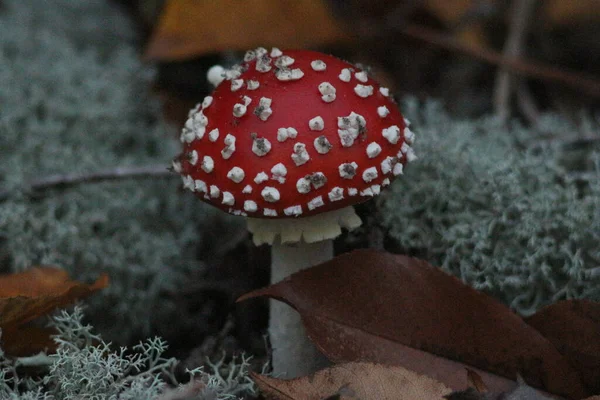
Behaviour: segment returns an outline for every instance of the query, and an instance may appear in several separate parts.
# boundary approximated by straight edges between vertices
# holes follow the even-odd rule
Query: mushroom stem
[[[275,377],[280,375],[288,379],[308,375],[327,365],[328,361],[316,348],[306,335],[299,313],[283,302],[271,300],[270,309],[269,332],[272,349],[272,358],[273,370]],[[271,284],[276,283],[303,269],[319,264],[332,259],[334,255],[332,239],[312,243],[281,244],[278,239],[272,246],[271,277]]]

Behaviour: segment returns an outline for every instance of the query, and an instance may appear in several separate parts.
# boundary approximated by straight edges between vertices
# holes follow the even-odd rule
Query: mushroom
[[[414,136],[386,88],[382,87],[362,69],[329,55],[306,50],[270,51],[260,48],[247,53],[242,64],[228,70],[212,68],[209,77],[218,85],[213,93],[191,110],[181,134],[184,153],[174,161],[174,169],[182,175],[184,186],[204,201],[228,213],[247,217],[248,228],[256,245],[267,243],[272,245],[271,282],[275,283],[302,269],[333,258],[333,239],[341,234],[342,228],[350,230],[362,224],[351,205],[370,200],[403,171],[403,166],[416,157],[411,147]],[[285,304],[272,301],[269,332],[273,349],[274,373],[294,377],[313,372],[319,359],[318,352],[306,338],[299,316]]]

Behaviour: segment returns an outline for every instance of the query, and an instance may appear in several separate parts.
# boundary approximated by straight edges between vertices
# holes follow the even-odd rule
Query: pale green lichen
[[[37,264],[55,264],[65,268],[77,279],[92,280],[105,271],[111,276],[111,286],[92,299],[89,315],[98,329],[111,340],[121,343],[149,335],[157,321],[168,321],[179,311],[172,295],[204,266],[199,254],[212,248],[219,237],[207,230],[227,232],[227,227],[243,223],[242,218],[235,221],[206,206],[191,195],[181,193],[179,178],[151,179],[88,184],[31,197],[22,192],[28,181],[53,174],[84,173],[123,166],[168,165],[180,146],[172,130],[161,120],[160,104],[150,93],[152,70],[141,64],[135,45],[135,35],[130,22],[109,2],[102,0],[79,1],[53,0],[40,4],[30,1],[6,0],[0,9],[0,190],[11,194],[0,203],[0,272],[18,271]]]
[[[131,348],[121,347],[116,350],[99,335],[94,333],[92,327],[83,323],[82,307],[76,306],[73,312],[62,311],[52,318],[50,325],[58,331],[54,338],[57,345],[56,353],[48,355],[42,354],[30,358],[12,359],[5,356],[0,347],[0,399],[9,400],[158,400],[171,388],[179,386],[174,370],[178,360],[163,357],[168,345],[159,338],[149,339]],[[249,359],[243,356],[226,364],[221,360],[216,363],[208,363],[211,372],[206,372],[201,368],[194,369],[190,374],[194,381],[200,383],[192,395],[185,397],[191,400],[222,400],[254,397],[257,388],[249,376]],[[17,368],[24,365],[34,366],[45,373],[39,378],[23,376]]]
[[[597,245],[600,229],[600,176],[593,145],[584,146],[575,156],[573,147],[562,144],[580,135],[600,139],[598,124],[586,117],[579,127],[553,115],[545,116],[536,127],[526,128],[515,122],[507,126],[492,118],[464,121],[454,120],[444,112],[439,103],[429,102],[420,106],[414,99],[404,103],[404,111],[412,122],[417,133],[416,151],[420,158],[405,169],[405,175],[393,184],[390,191],[382,196],[379,218],[400,249],[423,257],[455,275],[476,288],[489,292],[523,314],[530,314],[543,305],[565,298],[590,298],[600,300],[600,250]],[[582,167],[588,171],[583,181],[573,178]]]

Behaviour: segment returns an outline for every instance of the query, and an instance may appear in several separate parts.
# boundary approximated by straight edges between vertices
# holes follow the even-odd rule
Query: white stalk
[[[289,379],[311,374],[327,365],[328,361],[317,349],[306,335],[299,313],[285,303],[275,300],[271,300],[270,305],[269,333],[272,349],[272,360],[274,376]],[[278,241],[272,245],[271,277],[271,284],[276,283],[305,268],[325,262],[333,258],[333,239],[308,244],[304,242],[293,244],[282,244]]]
[[[256,245],[267,243],[272,245],[271,284],[276,283],[303,269],[325,262],[333,258],[333,239],[341,234],[343,228],[351,231],[362,224],[352,206],[304,218],[259,219],[255,218],[247,218],[248,228],[253,235],[253,240]],[[269,333],[272,347],[273,371],[276,377],[293,378],[310,374],[327,365],[327,361],[307,337],[299,313],[286,304],[272,299],[270,306]]]

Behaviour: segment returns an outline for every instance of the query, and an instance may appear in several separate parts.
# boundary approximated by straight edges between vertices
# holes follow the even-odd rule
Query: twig
[[[403,25],[390,28],[396,31],[414,39],[420,40],[441,48],[465,54],[488,63],[504,67],[519,75],[539,80],[557,83],[571,88],[594,98],[600,98],[600,80],[575,72],[550,66],[546,64],[518,58],[508,58],[493,50],[484,48],[478,48],[463,44],[451,37],[447,33],[415,24]]]
[[[503,57],[508,58],[517,58],[521,56],[523,52],[524,43],[526,39],[530,22],[538,0],[515,0],[511,12],[510,25],[503,51]],[[495,112],[500,119],[505,120],[510,116],[510,99],[513,92],[514,76],[507,67],[501,66],[496,77],[493,100]]]
[[[533,125],[538,121],[540,113],[532,94],[525,82],[521,80],[517,85],[516,92],[517,90],[517,100],[519,104],[520,109],[526,119]]]
[[[162,164],[160,165],[154,165],[139,167],[119,167],[90,173],[72,174],[61,174],[51,175],[31,182],[29,185],[25,186],[24,190],[28,192],[37,192],[52,189],[56,189],[65,188],[85,183],[137,178],[163,178],[177,176],[171,172]],[[0,201],[4,200],[11,194],[7,191],[0,191]]]

